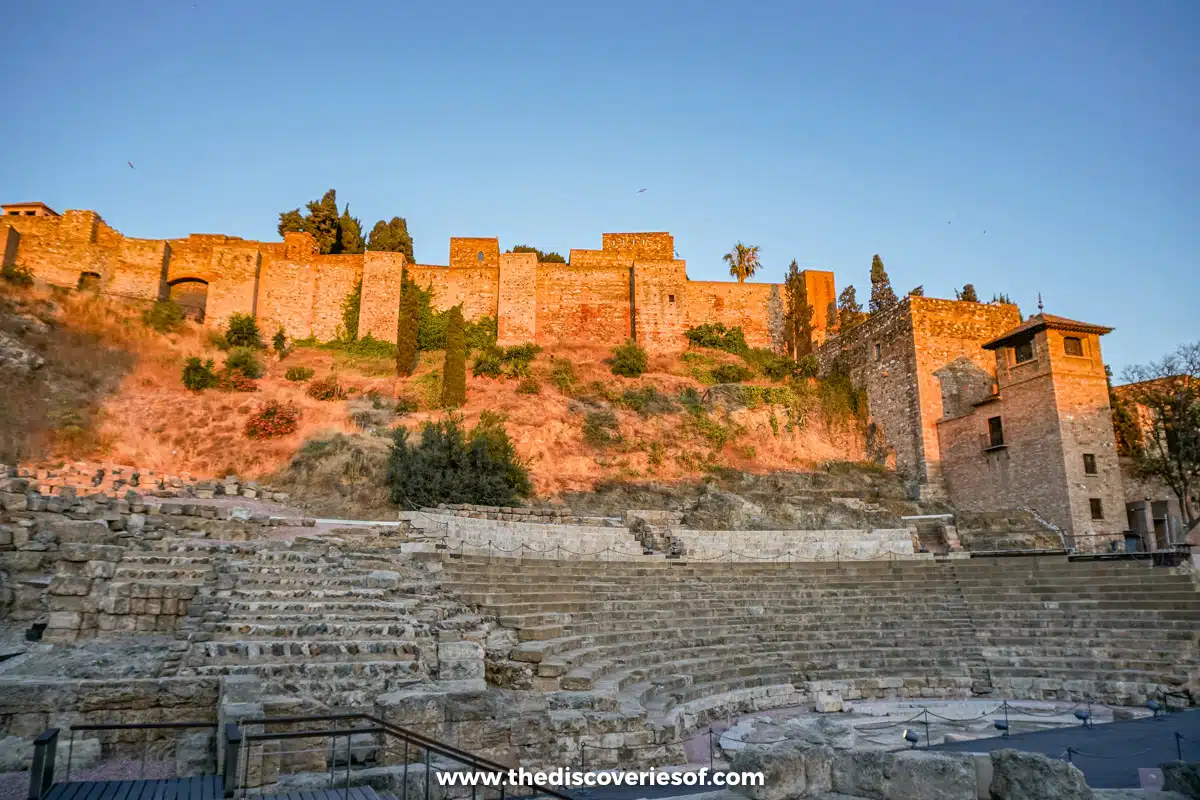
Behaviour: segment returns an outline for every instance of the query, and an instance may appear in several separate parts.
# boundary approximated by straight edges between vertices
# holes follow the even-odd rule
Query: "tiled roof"
[[[1073,332],[1103,335],[1111,332],[1112,328],[1083,322],[1059,316],[1043,313],[1031,317],[1026,321],[995,339],[982,345],[983,349],[995,349],[1008,345],[1015,340],[1024,339],[1032,334],[1045,329],[1052,329]]]

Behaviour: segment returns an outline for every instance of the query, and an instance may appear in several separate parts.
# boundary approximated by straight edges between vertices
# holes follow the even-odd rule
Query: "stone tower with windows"
[[[1063,530],[1069,544],[1080,550],[1107,550],[1120,544],[1126,525],[1124,496],[1113,431],[1106,376],[1100,348],[1100,337],[1112,329],[1047,314],[1039,314],[981,346],[994,353],[996,381],[991,394],[937,422],[943,478],[952,501],[961,508],[976,510],[1009,507],[1030,507]]]

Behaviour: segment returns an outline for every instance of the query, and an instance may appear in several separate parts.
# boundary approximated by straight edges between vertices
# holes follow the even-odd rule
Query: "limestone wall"
[[[702,531],[679,529],[670,534],[684,544],[684,555],[698,560],[728,557],[732,560],[831,561],[844,560],[851,561],[911,557],[915,554],[912,533],[906,529],[783,531]]]

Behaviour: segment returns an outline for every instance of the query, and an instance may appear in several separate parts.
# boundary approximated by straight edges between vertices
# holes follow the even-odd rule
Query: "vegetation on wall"
[[[395,252],[402,253],[405,257],[407,263],[415,263],[412,238],[408,231],[405,218],[396,216],[386,222],[382,220],[378,221],[371,230],[366,249],[370,251]]]
[[[336,338],[346,341],[353,341],[358,338],[358,334],[363,283],[361,277],[356,283],[354,288],[348,293],[343,300],[341,312],[341,324]]]
[[[785,299],[784,318],[784,338],[787,351],[793,358],[800,358],[812,352],[813,324],[814,310],[808,301],[807,290],[803,275],[799,269],[797,262],[794,258],[790,264],[784,280]]]
[[[462,503],[503,506],[516,505],[533,493],[526,465],[520,459],[499,415],[484,412],[475,428],[466,435],[461,417],[454,414],[424,425],[417,443],[409,442],[409,431],[402,427],[394,432],[392,449],[388,459],[386,479],[392,502],[407,510],[435,506],[440,503]]]
[[[374,225],[368,241],[363,238],[361,220],[350,215],[348,203],[339,215],[335,189],[330,189],[319,199],[306,204],[307,213],[302,214],[299,208],[281,212],[277,229],[280,236],[290,232],[306,232],[313,236],[321,254],[362,254],[365,250],[399,252],[404,254],[408,263],[413,261],[412,240],[408,233],[405,219],[394,216],[388,223],[381,220]]]
[[[839,295],[837,303],[838,323],[838,328],[840,332],[848,331],[865,320],[868,315],[862,309],[861,304],[857,301],[855,288],[852,284],[848,284]]]
[[[527,245],[517,245],[505,252],[512,253],[533,253],[537,255],[538,262],[547,263],[567,263],[566,259],[557,252],[550,251],[546,252],[534,247]]]
[[[743,331],[739,325],[728,329],[723,323],[703,323],[703,324],[687,329],[685,335],[691,345],[716,349],[740,355],[748,350]]]

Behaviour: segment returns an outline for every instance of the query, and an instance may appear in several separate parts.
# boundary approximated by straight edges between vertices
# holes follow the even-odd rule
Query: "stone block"
[[[186,734],[178,740],[175,752],[175,777],[190,777],[216,773],[216,759],[215,736],[213,731],[200,731]]]
[[[53,612],[48,615],[47,629],[70,630],[77,630],[81,627],[82,621],[82,615],[78,612]]]
[[[1003,749],[991,753],[993,773],[990,789],[993,800],[1093,800],[1093,792],[1087,785],[1082,772],[1069,763],[1040,754],[1009,749]]]
[[[821,713],[841,712],[843,709],[843,703],[841,693],[834,691],[817,691],[814,697],[814,711]]]
[[[1163,775],[1163,792],[1176,792],[1188,798],[1200,799],[1200,762],[1188,762],[1177,761],[1160,764],[1160,768]]]
[[[976,770],[970,755],[941,753],[915,750],[895,752],[885,763],[883,795],[886,800],[908,800],[915,797],[924,800],[976,800],[977,794]]]

